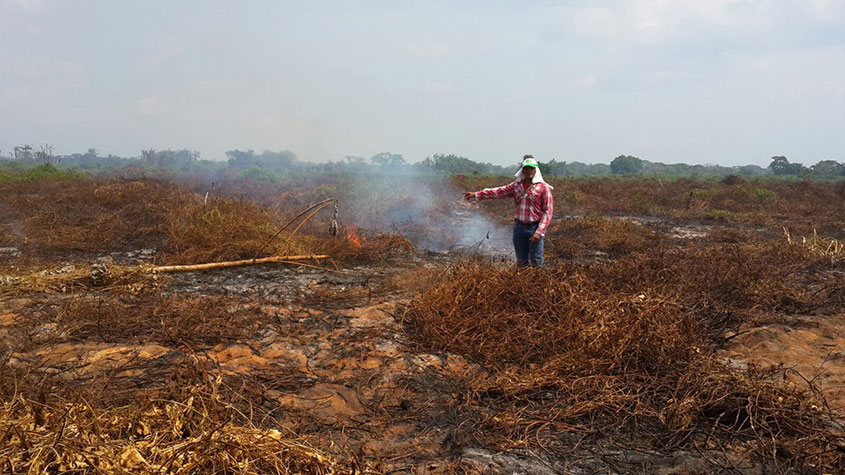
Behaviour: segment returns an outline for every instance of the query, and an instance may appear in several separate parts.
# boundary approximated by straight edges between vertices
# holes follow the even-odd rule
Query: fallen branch
[[[254,259],[250,259],[199,264],[189,265],[181,265],[159,266],[151,268],[153,273],[182,272],[212,269],[225,268],[265,263],[276,262],[286,263],[300,265],[299,263],[287,261],[292,261],[308,259],[324,259],[330,257],[327,255],[297,255],[293,256],[276,256]]]

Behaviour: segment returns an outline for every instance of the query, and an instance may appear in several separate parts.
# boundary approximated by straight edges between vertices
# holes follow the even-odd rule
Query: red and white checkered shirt
[[[539,222],[537,231],[543,236],[552,218],[553,210],[553,198],[550,187],[541,181],[537,183],[522,197],[525,187],[521,181],[515,181],[507,185],[495,188],[489,188],[476,192],[475,196],[477,200],[492,199],[513,198],[516,206],[515,219],[524,223]]]

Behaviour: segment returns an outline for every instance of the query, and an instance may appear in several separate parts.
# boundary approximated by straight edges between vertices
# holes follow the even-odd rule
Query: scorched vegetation
[[[0,178],[0,468],[8,472],[267,473],[543,472],[704,472],[829,473],[843,470],[842,399],[824,374],[801,373],[791,365],[762,365],[732,356],[753,350],[735,343],[758,329],[800,330],[826,341],[820,329],[840,324],[845,307],[845,218],[841,183],[752,180],[554,179],[557,215],[550,228],[545,269],[516,269],[507,257],[486,255],[483,244],[512,221],[511,203],[471,205],[460,200],[460,191],[506,183],[507,177],[401,178],[334,175],[280,176],[272,182],[240,178],[211,183],[187,178],[181,182],[136,177],[136,170],[94,178],[43,167]],[[818,364],[841,375],[841,354],[834,347]]]

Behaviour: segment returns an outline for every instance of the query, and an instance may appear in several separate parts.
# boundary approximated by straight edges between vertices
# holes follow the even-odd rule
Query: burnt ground
[[[475,440],[473,426],[459,416],[461,385],[470,376],[485,369],[453,354],[432,354],[419,351],[403,332],[402,308],[427,281],[466,253],[443,251],[391,257],[377,263],[329,270],[267,265],[167,275],[138,293],[154,299],[190,299],[194,306],[212,300],[219,331],[199,325],[196,334],[149,337],[142,334],[118,334],[91,322],[85,328],[63,325],[61,320],[72,302],[118,300],[130,306],[138,302],[93,287],[69,291],[7,294],[0,299],[0,338],[9,367],[40,372],[109,397],[117,403],[130,403],[135,394],[171,381],[176,366],[202,365],[208,376],[220,376],[230,393],[241,399],[243,410],[261,414],[264,424],[298,436],[307,436],[312,444],[339,457],[367,461],[386,473],[446,473],[456,471],[478,473],[707,473],[720,470],[762,474],[762,468],[742,460],[741,454],[663,453],[618,448],[600,443],[583,444],[568,460],[555,459],[538,450],[517,450],[507,454],[490,451]],[[790,322],[773,323],[729,334],[721,355],[736,365],[785,365],[820,385],[834,411],[845,410],[845,314],[820,314],[795,316]],[[649,218],[624,218],[663,230],[673,240],[700,239],[725,226],[714,223],[669,223]],[[107,264],[133,265],[148,262],[154,253],[149,249],[97,258]],[[495,235],[490,238],[497,255],[507,248],[507,236]],[[57,263],[54,273],[68,272],[84,263]],[[586,258],[602,258],[606,253],[594,251]]]

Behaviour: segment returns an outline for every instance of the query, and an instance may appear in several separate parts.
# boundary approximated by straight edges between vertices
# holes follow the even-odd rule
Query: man
[[[492,199],[513,198],[516,206],[515,222],[513,232],[513,242],[517,259],[517,264],[521,266],[528,265],[540,267],[543,262],[543,254],[544,236],[552,217],[553,205],[552,187],[544,181],[537,162],[532,155],[524,155],[520,170],[516,174],[516,181],[502,187],[490,188],[475,192],[465,192],[464,197],[467,201],[474,199],[479,200]]]

